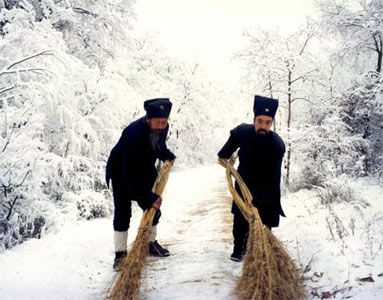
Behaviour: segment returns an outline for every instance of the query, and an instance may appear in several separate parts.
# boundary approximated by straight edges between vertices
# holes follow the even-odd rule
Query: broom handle
[[[259,213],[257,208],[252,205],[252,196],[250,192],[245,183],[235,168],[225,159],[219,159],[220,164],[226,167],[226,171],[227,179],[229,184],[229,188],[234,198],[234,200],[249,223],[254,225],[258,222],[258,228],[263,232],[265,228],[262,223],[260,219]],[[271,250],[266,240],[267,238],[266,234],[263,233],[260,235],[263,240],[264,241],[260,244],[264,246],[263,252],[265,253],[266,257],[265,262],[266,260],[267,270],[270,270],[269,253]],[[236,179],[240,188],[242,193],[247,201],[247,203],[243,200],[234,187],[232,182],[231,175]],[[272,277],[269,271],[266,276],[267,276],[267,284],[269,289],[271,290],[272,284]],[[266,300],[271,300],[272,298],[271,293]]]
[[[244,196],[246,202],[251,203],[252,203],[252,196],[248,188],[244,182],[241,177],[230,162],[226,159],[224,159],[220,158],[219,161],[220,164],[227,169],[228,172],[232,174],[238,183],[239,186],[243,196]],[[230,180],[232,186],[232,182],[230,178]]]
[[[248,223],[251,218],[250,211],[250,204],[244,201],[240,196],[234,186],[232,182],[230,170],[228,167],[226,170],[226,174],[227,180],[229,184],[229,189],[237,206],[240,210],[244,216],[248,221]]]
[[[170,161],[165,161],[164,165],[163,165],[158,174],[152,189],[152,191],[160,196],[162,196],[163,193],[170,174],[170,169],[174,163],[174,160]],[[156,210],[155,208],[151,207],[151,208],[145,211],[140,224],[140,228],[145,229],[145,228],[149,229],[149,227],[151,227],[154,217]]]
[[[219,162],[222,166],[226,168],[226,175],[229,186],[229,189],[233,197],[235,202],[249,223],[253,219],[260,219],[259,213],[257,209],[252,204],[252,195],[245,183],[237,171],[227,159],[219,158]],[[233,176],[237,182],[243,195],[245,199],[244,201],[235,188],[232,181],[231,176]]]

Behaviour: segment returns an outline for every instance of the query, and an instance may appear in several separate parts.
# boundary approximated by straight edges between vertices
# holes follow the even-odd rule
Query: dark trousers
[[[237,206],[236,208],[236,205],[233,214],[234,218],[233,219],[233,232],[234,244],[234,248],[233,252],[238,253],[244,253],[246,250],[246,246],[248,238],[249,226],[249,224]],[[266,225],[265,226],[271,230],[271,227],[270,227]]]
[[[238,212],[233,214],[234,218],[233,219],[233,232],[234,244],[234,248],[233,252],[238,253],[244,253],[246,249],[247,238],[248,238],[249,225],[247,221],[244,217],[241,212]]]
[[[132,213],[131,206],[131,201],[129,197],[125,197],[120,194],[117,189],[113,189],[114,207],[114,214],[113,225],[114,231],[127,231],[130,226],[130,221]],[[156,211],[152,225],[154,226],[158,224],[161,216],[161,211],[157,209]]]

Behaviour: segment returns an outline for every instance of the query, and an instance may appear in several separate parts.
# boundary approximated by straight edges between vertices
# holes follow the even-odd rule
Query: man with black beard
[[[239,148],[238,154],[239,160],[238,172],[248,187],[253,197],[253,204],[258,210],[263,224],[270,228],[279,226],[279,215],[285,216],[280,203],[280,182],[282,161],[285,150],[285,146],[283,140],[274,132],[270,130],[274,118],[278,107],[278,100],[259,96],[255,96],[253,109],[254,113],[253,124],[242,124],[230,131],[230,136],[227,142],[218,153],[219,158],[229,159],[235,151]],[[247,237],[249,228],[249,224],[237,206],[233,201],[232,208],[232,213],[234,214],[233,227],[234,247],[231,259],[235,261],[241,261],[246,250]],[[236,182],[236,190],[241,194],[238,184]]]
[[[156,159],[173,161],[176,156],[166,147],[166,139],[169,127],[168,122],[168,118],[171,110],[172,104],[167,98],[156,98],[144,102],[145,116],[135,121],[125,128],[118,142],[111,151],[106,168],[106,181],[109,188],[109,180],[112,180],[114,204],[114,218],[113,222],[114,234],[115,259],[113,267],[118,271],[121,260],[127,255],[127,245],[128,229],[130,224],[131,212],[131,200],[137,201],[138,205],[144,210],[154,207],[156,211],[150,235],[149,251],[152,256],[161,257],[165,257],[170,255],[168,250],[162,247],[156,240],[157,226],[161,213],[160,209],[162,201],[162,197],[151,191],[157,175],[157,171],[155,165]]]

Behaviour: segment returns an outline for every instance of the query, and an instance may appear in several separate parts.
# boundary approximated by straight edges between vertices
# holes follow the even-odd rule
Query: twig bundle
[[[272,233],[261,221],[258,211],[252,204],[252,195],[242,179],[231,163],[224,159],[220,159],[220,164],[226,168],[226,175],[230,190],[235,202],[249,223],[249,234],[246,253],[243,265],[242,275],[237,284],[234,291],[239,299],[281,300],[284,299],[293,300],[304,299],[305,296],[302,276],[292,260],[279,241]],[[235,178],[241,190],[244,200],[239,194],[233,185],[232,176]]]
[[[155,214],[155,208],[151,208],[145,211],[142,217],[136,238],[127,256],[122,263],[122,270],[117,274],[112,283],[112,288],[109,289],[109,294],[108,298],[113,300],[122,299],[137,299],[141,279],[141,275],[146,262],[145,258],[147,257],[148,253],[149,236]],[[171,167],[173,162],[166,161],[159,172],[152,190],[157,194],[161,196],[162,195],[169,176]]]

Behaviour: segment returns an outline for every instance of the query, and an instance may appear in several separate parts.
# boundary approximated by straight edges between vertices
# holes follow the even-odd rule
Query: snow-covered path
[[[230,294],[236,278],[241,273],[241,265],[228,259],[231,252],[231,228],[230,199],[225,188],[224,170],[218,166],[203,169],[199,168],[181,172],[172,172],[165,191],[161,220],[158,226],[158,240],[171,251],[171,257],[160,259],[148,258],[147,277],[143,280],[141,289],[142,297],[148,299],[232,299]],[[67,226],[57,234],[47,235],[42,240],[31,240],[0,255],[1,274],[0,279],[0,299],[104,299],[106,290],[114,274],[112,270],[113,250],[111,219],[99,219],[88,222],[80,222]],[[135,205],[129,233],[129,247],[134,240],[141,215],[140,209]]]
[[[230,260],[231,248],[231,215],[230,211],[231,201],[225,189],[224,171],[220,166],[205,173],[199,169],[183,172],[182,177],[173,176],[169,181],[167,197],[164,207],[164,217],[160,231],[159,239],[172,253],[171,257],[164,259],[149,259],[148,277],[143,286],[144,298],[151,299],[229,299],[236,277],[241,271],[241,265]],[[175,188],[183,185],[183,189]]]
[[[370,183],[360,180],[353,183],[355,196],[363,197],[367,202],[358,202],[357,198],[350,202],[333,202],[329,211],[314,191],[301,191],[283,196],[282,203],[288,218],[282,218],[280,226],[272,231],[283,242],[291,256],[304,268],[309,299],[343,299],[351,297],[355,300],[374,299],[383,299],[383,223],[383,200],[383,187],[380,182]],[[171,173],[164,195],[161,220],[158,226],[158,241],[172,252],[170,257],[159,259],[148,257],[147,272],[142,282],[140,298],[145,299],[234,299],[231,293],[236,280],[240,275],[242,264],[229,260],[232,248],[231,230],[232,226],[231,203],[223,168],[217,165]],[[68,224],[56,234],[48,234],[39,240],[30,240],[10,250],[0,254],[0,299],[105,299],[107,291],[115,272],[111,269],[114,257],[112,219],[98,219]],[[128,242],[129,248],[135,238],[142,211],[134,204]],[[339,232],[338,224],[343,226]]]

